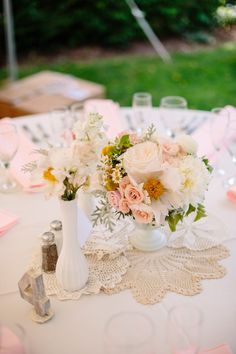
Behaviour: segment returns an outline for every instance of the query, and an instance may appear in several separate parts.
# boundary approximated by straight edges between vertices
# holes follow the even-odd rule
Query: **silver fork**
[[[125,117],[127,121],[128,125],[129,128],[133,131],[135,131],[136,130],[134,126],[133,125],[132,120],[129,114],[126,114]]]
[[[50,134],[48,134],[40,123],[37,123],[36,125],[39,131],[40,131],[43,138],[43,139],[47,139],[46,140],[51,137],[48,135]]]
[[[30,128],[26,125],[22,125],[22,128],[27,134],[31,140],[31,141],[35,143],[39,143],[40,141],[41,140],[37,138]]]

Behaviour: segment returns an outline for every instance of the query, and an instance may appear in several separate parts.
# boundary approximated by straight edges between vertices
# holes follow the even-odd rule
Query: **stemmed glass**
[[[137,133],[141,133],[142,129],[145,128],[146,124],[149,123],[152,117],[152,97],[150,93],[144,92],[138,92],[133,95],[132,105],[133,115],[133,125],[138,128],[136,128]]]
[[[211,127],[211,136],[213,145],[215,149],[218,154],[226,150],[229,154],[235,167],[236,167],[236,120],[231,117],[229,109],[225,108],[216,108],[212,109]],[[236,175],[235,173],[232,175],[227,177],[224,182],[226,187],[236,186]],[[217,168],[218,173],[222,176],[226,174],[224,169],[221,166]],[[215,164],[219,164],[218,162]]]
[[[6,193],[11,191],[15,189],[16,187],[16,182],[11,178],[9,170],[11,161],[15,155],[17,151],[19,143],[19,140],[16,127],[11,123],[7,122],[3,121],[5,122],[0,122],[0,160],[5,168],[5,176],[3,180],[0,184],[0,191]]]
[[[168,328],[167,330],[168,342],[170,349],[170,354],[179,354],[183,353],[190,354],[195,354],[199,353],[201,336],[201,328],[203,317],[201,311],[197,308],[193,306],[183,305],[174,307],[169,311],[168,318]]]
[[[104,344],[105,354],[153,354],[156,352],[155,339],[155,327],[151,319],[147,316],[141,313],[137,312],[121,312],[111,317],[106,325],[104,333]]]
[[[50,120],[51,124],[52,136],[53,137],[51,143],[53,146],[60,147],[66,146],[67,144],[68,135],[70,134],[73,123],[73,120],[71,112],[68,107],[63,107],[56,109],[51,112]]]
[[[185,98],[178,96],[167,96],[162,98],[161,97],[160,106],[160,115],[162,120],[168,136],[173,138],[174,137],[178,134],[182,132],[184,132],[187,127],[187,120],[188,118],[185,111],[187,108],[187,102]]]
[[[16,323],[12,324],[1,324],[0,322],[0,353],[19,353],[30,354],[31,352],[30,344],[29,339],[24,328],[23,328],[21,324]]]

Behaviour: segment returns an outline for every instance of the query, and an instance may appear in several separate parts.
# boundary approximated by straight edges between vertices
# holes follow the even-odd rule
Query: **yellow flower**
[[[102,155],[108,155],[111,150],[112,152],[113,146],[105,146],[102,150]]]
[[[147,182],[144,183],[144,187],[143,187],[148,193],[150,198],[156,199],[156,200],[160,198],[161,195],[165,192],[165,188],[164,187],[160,181],[160,180],[154,178],[152,178],[147,181]]]
[[[119,185],[118,184],[113,182],[111,178],[107,178],[106,182],[105,187],[108,191],[113,191],[117,189]]]
[[[52,173],[53,168],[51,167],[48,168],[48,169],[43,172],[43,178],[48,181],[54,183],[58,182],[56,178]]]

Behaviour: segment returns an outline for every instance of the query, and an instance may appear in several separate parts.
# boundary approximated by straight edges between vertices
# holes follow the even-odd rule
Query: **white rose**
[[[180,146],[185,153],[190,154],[196,155],[197,149],[198,149],[198,145],[196,141],[190,136],[185,134],[181,134],[183,135],[179,135],[176,139],[176,141]]]
[[[138,183],[144,182],[144,181],[153,176],[158,172],[162,170],[162,159],[160,150],[157,144],[149,141],[137,144],[130,148],[124,153],[123,157],[123,161],[124,167],[129,176],[133,179]]]

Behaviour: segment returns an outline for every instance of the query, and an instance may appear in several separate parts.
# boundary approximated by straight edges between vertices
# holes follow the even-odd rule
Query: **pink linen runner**
[[[87,100],[84,105],[84,109],[85,115],[92,112],[93,113],[98,113],[102,115],[103,117],[104,122],[108,127],[108,129],[107,134],[110,139],[113,139],[117,134],[117,132],[120,132],[124,130],[124,125],[122,121],[122,117],[121,117],[119,104],[116,103],[111,100],[107,99],[90,99],[92,100]]]

